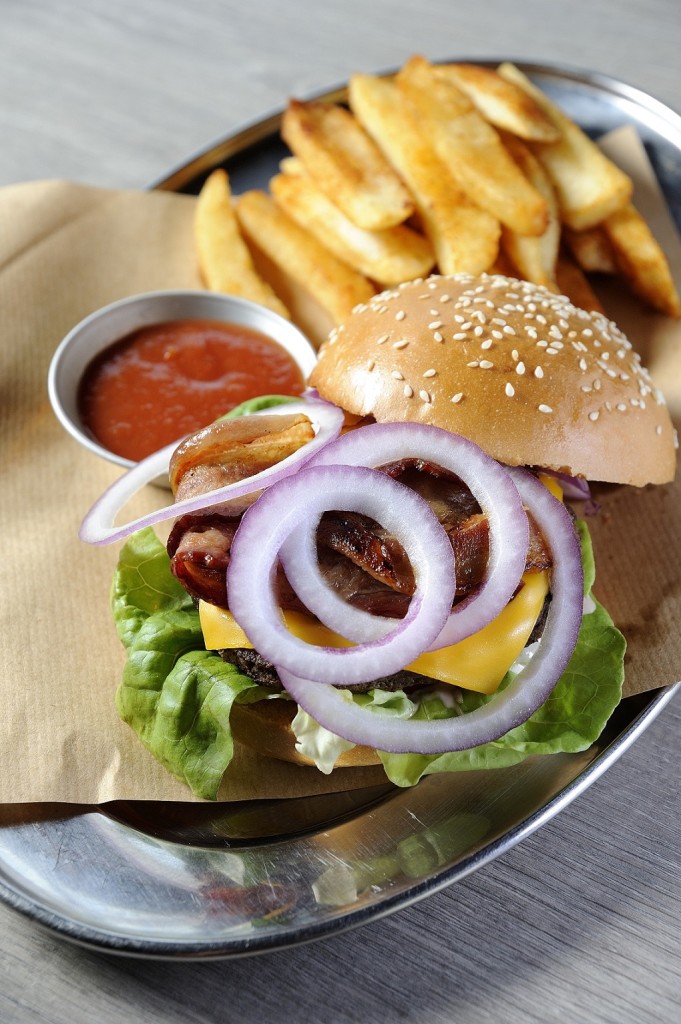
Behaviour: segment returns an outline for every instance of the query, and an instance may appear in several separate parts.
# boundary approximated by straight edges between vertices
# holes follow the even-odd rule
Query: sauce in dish
[[[166,445],[207,425],[245,400],[266,393],[300,395],[304,387],[303,376],[296,362],[282,346],[262,333],[238,324],[205,320],[174,320],[141,328],[105,349],[86,368],[79,388],[78,405],[83,424],[97,442],[118,455],[137,461]]]

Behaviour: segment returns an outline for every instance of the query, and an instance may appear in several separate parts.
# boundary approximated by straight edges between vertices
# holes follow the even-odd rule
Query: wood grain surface
[[[239,961],[179,964],[115,959],[68,945],[4,906],[0,906],[0,1020],[5,1024],[262,1022],[393,1022],[508,1024],[531,1022],[673,1022],[681,1019],[681,800],[679,790],[681,700],[677,697],[612,770],[556,819],[502,857],[455,885],[387,919],[313,945]],[[613,75],[680,109],[681,16],[677,0],[526,0],[473,3],[433,0],[423,7],[412,0],[298,0],[294,3],[159,0],[1,0],[0,13],[0,185],[32,179],[63,178],[104,186],[143,187],[213,140],[286,101],[344,80],[351,72],[399,65],[410,54],[551,61]]]

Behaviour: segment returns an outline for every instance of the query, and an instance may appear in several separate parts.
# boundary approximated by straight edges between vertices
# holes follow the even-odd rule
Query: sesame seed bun
[[[601,313],[584,311],[543,287],[498,275],[435,276],[399,286],[356,308],[345,323],[334,330],[322,346],[309,382],[323,397],[360,417],[373,416],[378,422],[403,421],[428,422],[471,439],[503,464],[540,466],[597,481],[638,485],[668,482],[673,478],[676,464],[676,436],[664,399],[623,332]]]
[[[230,716],[230,723],[234,739],[266,756],[310,767],[314,762],[301,754],[295,749],[296,739],[290,725],[299,706],[291,701],[278,699],[268,699],[249,704],[234,703]],[[334,767],[364,767],[381,763],[375,749],[357,745],[339,755]]]

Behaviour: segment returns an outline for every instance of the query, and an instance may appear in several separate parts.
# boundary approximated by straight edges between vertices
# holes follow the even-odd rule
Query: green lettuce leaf
[[[261,687],[233,667],[205,650],[198,614],[190,597],[170,573],[170,561],[164,546],[150,528],[131,536],[122,550],[112,589],[112,608],[117,630],[128,652],[123,678],[116,695],[116,704],[120,717],[133,728],[146,747],[167,768],[190,787],[195,796],[216,800],[220,782],[234,752],[229,717],[233,701],[261,695]]]
[[[279,395],[264,395],[245,400],[226,414],[220,418],[221,420],[237,418],[241,416],[248,415],[281,405],[301,401],[298,397]]]

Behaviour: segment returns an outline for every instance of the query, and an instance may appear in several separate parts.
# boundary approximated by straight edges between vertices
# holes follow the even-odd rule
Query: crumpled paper
[[[116,714],[114,698],[125,658],[109,613],[109,589],[119,547],[92,548],[78,541],[77,530],[85,511],[121,470],[85,451],[67,435],[52,413],[46,390],[47,368],[60,339],[86,314],[120,297],[154,289],[200,287],[192,240],[193,197],[163,192],[112,191],[50,180],[0,189],[0,311],[0,425],[2,557],[0,562],[3,653],[0,662],[2,718],[0,749],[0,804],[43,802],[91,804],[115,800],[191,800],[190,791],[158,764]],[[602,512],[590,520],[598,571],[596,592],[628,638],[627,694],[668,685],[681,676],[681,544],[681,481],[650,489],[610,488],[598,495]],[[343,769],[327,777],[313,769],[271,762],[241,748],[227,771],[219,799],[236,800],[301,796],[374,785],[385,779],[381,769]],[[681,325],[641,309],[640,305],[607,283],[602,293],[608,312],[628,332],[669,399],[676,419],[681,420]],[[681,278],[681,245],[659,195],[646,213]],[[650,170],[635,139],[625,131],[615,142],[618,162],[625,164],[648,197]],[[137,515],[160,502],[160,491],[148,487],[130,509]]]

